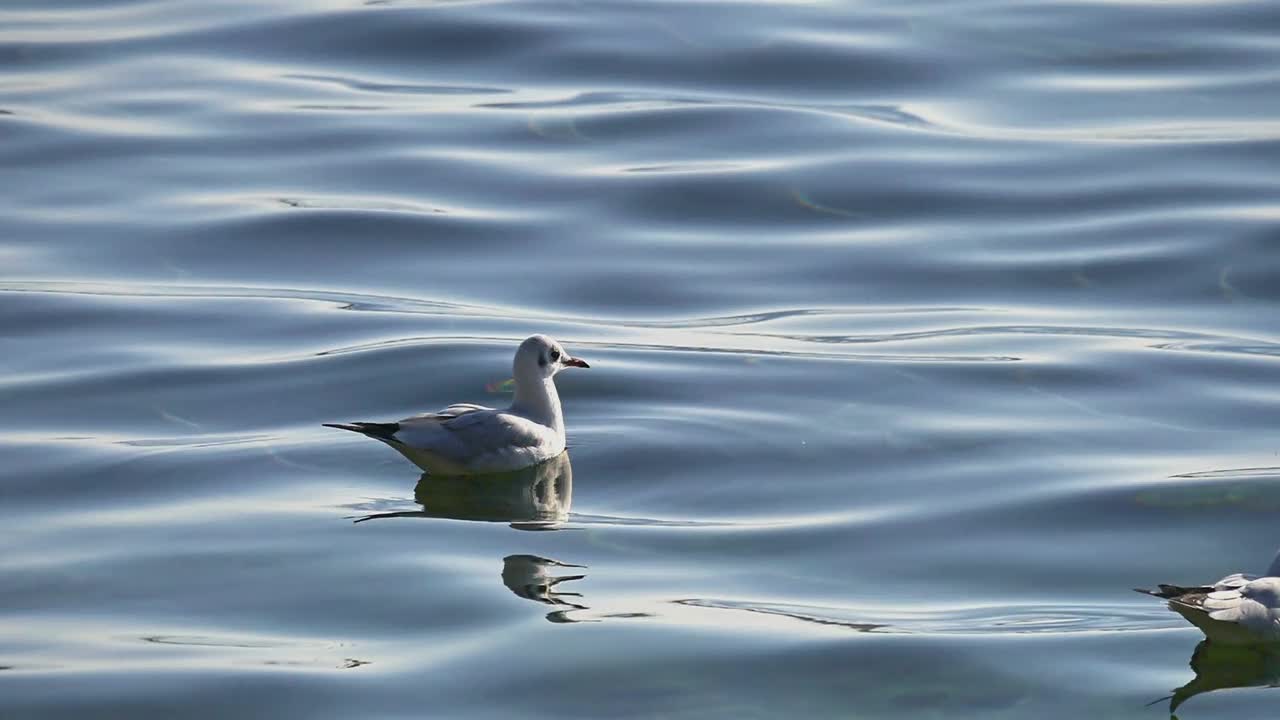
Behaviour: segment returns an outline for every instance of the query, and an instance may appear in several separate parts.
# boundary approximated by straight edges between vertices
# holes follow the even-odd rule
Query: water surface
[[[1171,693],[1181,718],[1259,715],[1274,705],[1275,658],[1198,649],[1199,632],[1130,587],[1264,569],[1276,547],[1280,493],[1280,5],[1264,2],[528,2],[17,0],[0,9],[0,448],[0,513],[6,550],[0,558],[0,715],[7,717],[954,717],[1167,717]],[[514,345],[533,332],[551,333],[593,367],[561,376],[571,450],[552,466],[474,484],[424,476],[389,449],[319,423],[392,419],[459,401],[502,404]]]

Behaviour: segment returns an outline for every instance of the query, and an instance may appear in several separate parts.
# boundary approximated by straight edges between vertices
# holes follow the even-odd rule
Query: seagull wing
[[[412,448],[427,451],[453,462],[465,465],[484,465],[498,453],[516,454],[526,452],[531,454],[545,442],[547,429],[522,417],[503,411],[471,405],[454,405],[438,413],[401,420],[394,439]]]
[[[1157,590],[1134,588],[1138,592],[1167,599],[1173,599],[1195,594],[1206,594],[1216,591],[1222,591],[1233,590],[1241,588],[1251,581],[1256,580],[1258,576],[1241,573],[1235,573],[1224,577],[1210,585],[1185,586],[1170,584],[1159,584]]]
[[[1170,600],[1170,606],[1204,631],[1208,637],[1235,644],[1243,642],[1271,642],[1280,640],[1280,578],[1266,577],[1250,581],[1236,589],[1217,590],[1207,593],[1195,593]]]
[[[422,414],[401,420],[400,424],[424,419],[439,420],[446,420],[458,417],[465,414],[479,411],[494,410],[491,408],[477,404],[467,403],[454,404],[435,412]]]
[[[1208,612],[1210,618],[1223,622],[1240,623],[1246,613],[1247,601],[1238,589],[1228,589],[1208,593],[1200,602],[1201,607]]]
[[[1213,589],[1218,591],[1240,589],[1250,582],[1259,578],[1258,576],[1249,574],[1239,573],[1234,573],[1223,578],[1214,583]]]
[[[439,411],[410,417],[397,422],[385,422],[322,423],[324,426],[337,428],[360,433],[372,438],[393,444],[416,445],[401,434],[407,429],[412,430],[411,437],[417,437],[419,446],[426,447],[427,438],[418,436],[430,433],[430,429],[444,422],[466,414],[485,411],[493,412],[492,408],[468,403],[462,403],[449,406]]]

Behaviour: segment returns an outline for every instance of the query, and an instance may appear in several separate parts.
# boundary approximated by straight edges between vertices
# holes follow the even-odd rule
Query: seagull
[[[1210,641],[1226,644],[1241,645],[1280,642],[1280,553],[1277,554],[1264,576],[1236,573],[1227,576],[1210,585],[1196,586],[1159,585],[1157,590],[1134,588],[1139,592],[1168,600],[1169,607],[1202,630]]]
[[[524,468],[560,455],[566,448],[564,420],[553,376],[568,367],[589,368],[588,362],[570,356],[558,342],[544,335],[534,335],[521,342],[513,361],[515,392],[513,401],[507,409],[495,409],[469,403],[453,404],[437,412],[414,416],[390,423],[367,422],[324,423],[325,426],[356,432],[386,443],[428,473],[451,476],[503,472]]]

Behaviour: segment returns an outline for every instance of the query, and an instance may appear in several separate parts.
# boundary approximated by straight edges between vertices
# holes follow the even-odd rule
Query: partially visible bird
[[[1195,586],[1159,585],[1157,590],[1134,588],[1139,592],[1168,600],[1169,607],[1202,630],[1208,639],[1214,642],[1237,645],[1280,642],[1280,553],[1278,553],[1263,576],[1235,573],[1227,576],[1210,585]]]
[[[523,341],[517,350],[513,362],[515,397],[507,409],[495,409],[468,403],[453,404],[437,412],[424,414],[389,423],[366,422],[327,423],[323,425],[363,434],[388,444],[425,471],[439,475],[465,475],[508,471],[526,467],[559,455],[566,447],[564,420],[553,376],[567,367],[589,368],[588,362],[570,356],[557,341],[543,335],[535,335]]]

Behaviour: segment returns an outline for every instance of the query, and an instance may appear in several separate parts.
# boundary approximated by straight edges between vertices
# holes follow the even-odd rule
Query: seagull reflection
[[[422,517],[510,523],[511,527],[524,530],[543,530],[554,529],[568,518],[572,497],[572,470],[568,454],[565,452],[540,464],[514,471],[473,476],[434,476],[423,473],[415,488],[415,500],[422,506],[422,510],[371,514],[357,519],[357,523],[369,520],[403,517]]]
[[[458,477],[422,475],[415,488],[415,501],[422,506],[421,510],[371,514],[356,519],[357,524],[368,520],[409,517],[438,518],[486,522],[502,522],[521,530],[552,530],[568,519],[572,498],[572,470],[567,451],[538,465],[509,472]],[[559,623],[579,622],[568,613],[589,608],[570,599],[582,597],[579,593],[556,590],[558,584],[585,578],[584,574],[573,572],[586,567],[530,554],[513,554],[504,558],[501,576],[504,585],[516,596],[558,608],[545,615],[548,621]]]
[[[543,557],[523,554],[507,556],[504,560],[502,578],[504,585],[519,597],[549,605],[563,607],[547,614],[546,620],[559,623],[578,622],[569,616],[571,610],[585,610],[589,607],[565,599],[569,597],[580,598],[581,594],[572,592],[556,591],[555,586],[563,582],[583,579],[585,574],[554,575],[558,568],[582,569],[586,566],[574,565]]]
[[[1195,648],[1189,664],[1196,675],[1191,681],[1176,690],[1169,698],[1169,710],[1171,717],[1180,706],[1194,696],[1218,690],[1249,687],[1280,687],[1280,649],[1273,645],[1246,645],[1216,644],[1209,640],[1203,640]]]

